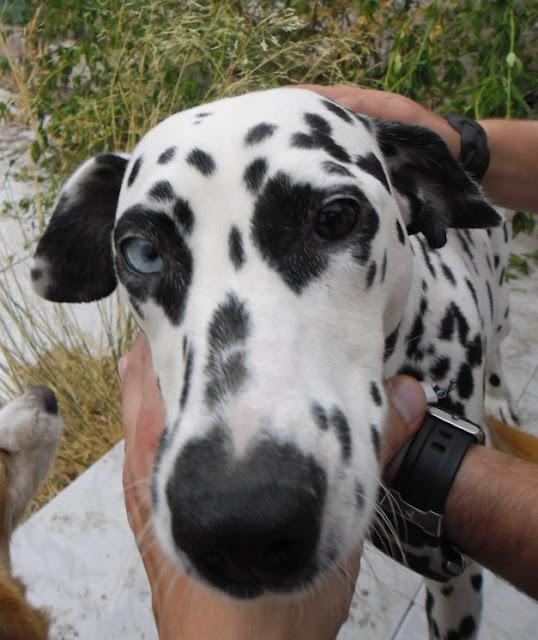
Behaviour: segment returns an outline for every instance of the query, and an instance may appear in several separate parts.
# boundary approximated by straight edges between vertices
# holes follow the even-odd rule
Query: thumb
[[[389,379],[386,383],[386,391],[390,406],[389,417],[381,453],[382,463],[386,466],[421,426],[423,422],[427,405],[425,394],[420,384],[414,378],[404,375],[400,375]]]

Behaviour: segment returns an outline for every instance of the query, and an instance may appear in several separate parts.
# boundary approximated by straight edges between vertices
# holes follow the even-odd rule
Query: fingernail
[[[124,355],[119,359],[117,367],[118,367],[118,371],[120,379],[122,381],[127,367],[127,357]]]
[[[426,400],[424,392],[422,388],[418,382],[409,376],[397,376],[388,381],[387,391],[392,402],[398,410],[409,427],[412,427],[419,419],[423,418],[426,408]]]

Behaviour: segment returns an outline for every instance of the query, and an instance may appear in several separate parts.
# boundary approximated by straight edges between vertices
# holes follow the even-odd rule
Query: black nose
[[[57,414],[58,412],[58,405],[56,397],[54,393],[50,388],[45,385],[38,385],[34,387],[33,386],[32,391],[35,395],[41,401],[44,408],[48,413]]]
[[[185,553],[201,575],[214,586],[237,597],[254,597],[265,591],[278,592],[292,591],[310,582],[317,575],[316,555],[326,490],[326,475],[312,457],[303,455],[292,445],[266,441],[259,444],[242,458],[233,460],[229,444],[221,430],[215,430],[211,437],[190,442],[182,451],[176,462],[174,472],[167,486],[167,497],[172,515],[172,533],[178,548]]]

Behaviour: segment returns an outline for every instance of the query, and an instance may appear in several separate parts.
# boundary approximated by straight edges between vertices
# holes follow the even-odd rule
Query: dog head
[[[9,564],[9,540],[26,507],[44,479],[55,456],[62,429],[62,421],[58,414],[56,398],[51,390],[41,385],[34,388],[4,406],[0,411],[0,547],[4,562]]]
[[[226,99],[171,116],[147,134],[131,155],[105,154],[88,161],[65,183],[47,230],[38,245],[32,275],[36,291],[49,300],[74,302],[94,300],[109,294],[119,281],[150,344],[168,418],[153,476],[153,501],[156,529],[163,546],[191,573],[232,594],[245,597],[301,589],[334,564],[342,564],[363,538],[372,517],[379,480],[379,449],[387,408],[382,383],[385,339],[399,324],[412,278],[412,258],[407,233],[422,232],[436,248],[445,242],[447,227],[486,227],[500,220],[436,135],[426,129],[364,118],[308,91],[281,89]]]

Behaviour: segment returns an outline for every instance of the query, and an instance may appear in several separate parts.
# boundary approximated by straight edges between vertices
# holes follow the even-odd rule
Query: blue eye
[[[162,270],[163,262],[154,244],[150,240],[133,237],[125,240],[121,245],[121,250],[130,268],[136,272],[146,274],[158,273]]]

